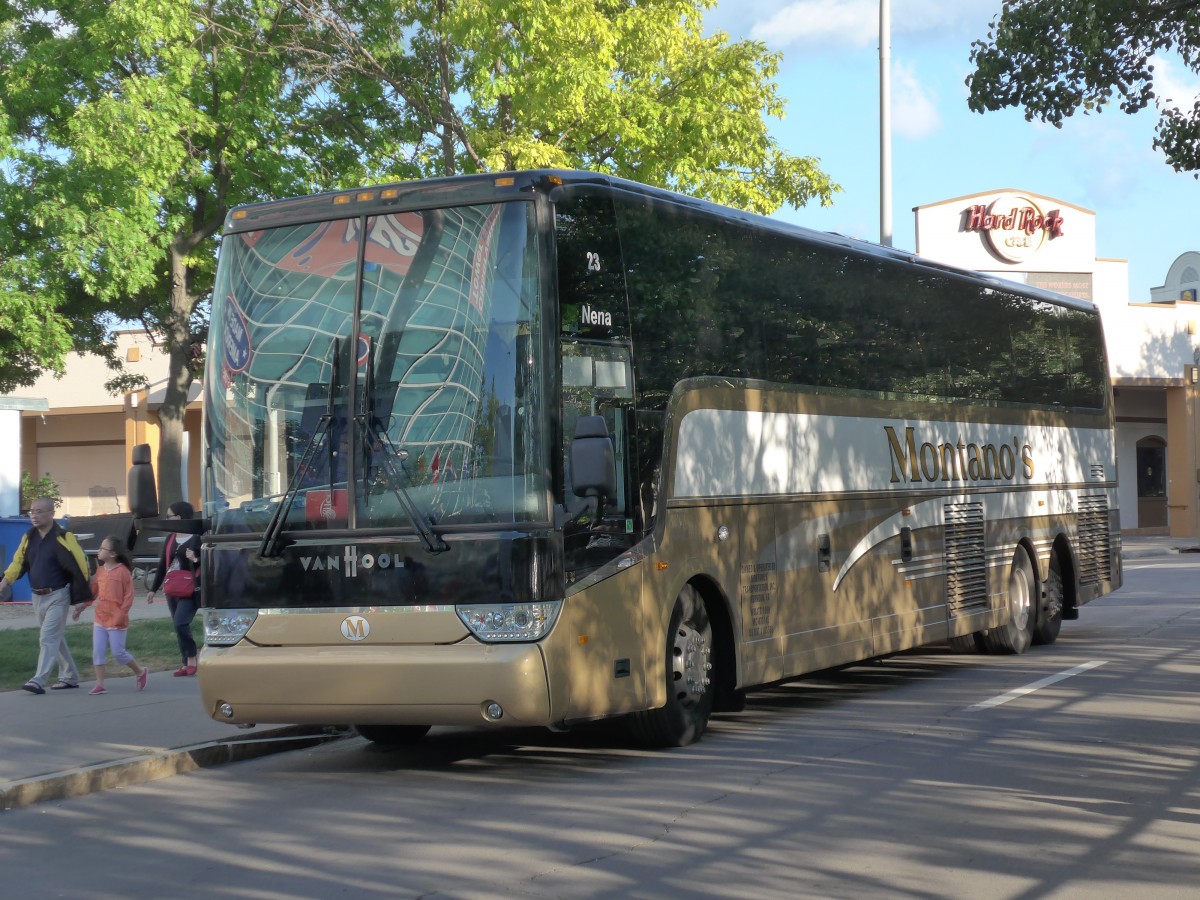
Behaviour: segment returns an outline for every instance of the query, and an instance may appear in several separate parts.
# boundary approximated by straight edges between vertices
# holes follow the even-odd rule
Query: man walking
[[[22,686],[24,690],[37,695],[43,694],[57,660],[59,679],[50,689],[57,690],[78,688],[80,676],[65,639],[68,611],[71,605],[90,601],[89,568],[85,554],[74,535],[60,527],[53,519],[54,501],[40,496],[32,503],[29,514],[33,527],[23,536],[10,565],[0,579],[0,591],[24,575],[28,575],[32,589],[35,613],[39,623],[40,651],[35,675]]]

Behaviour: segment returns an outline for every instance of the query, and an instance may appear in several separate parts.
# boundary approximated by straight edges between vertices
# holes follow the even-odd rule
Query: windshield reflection
[[[211,513],[221,532],[262,531],[282,503],[280,529],[413,527],[414,509],[428,525],[544,521],[546,453],[541,416],[539,265],[532,204],[510,203],[402,213],[228,235],[222,252],[213,317],[212,364],[220,383],[209,388],[207,429],[212,465]]]

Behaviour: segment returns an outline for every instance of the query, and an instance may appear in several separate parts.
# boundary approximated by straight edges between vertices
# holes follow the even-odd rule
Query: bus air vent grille
[[[944,508],[947,599],[950,615],[960,615],[988,608],[983,507],[981,502],[946,504]]]
[[[1094,584],[1110,580],[1109,533],[1109,512],[1106,494],[1080,496],[1078,518],[1078,553],[1081,584]]]

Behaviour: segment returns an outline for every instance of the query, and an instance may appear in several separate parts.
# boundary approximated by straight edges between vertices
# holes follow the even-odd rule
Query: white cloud
[[[941,118],[937,108],[937,94],[927,89],[918,78],[913,66],[893,61],[891,75],[892,97],[892,124],[893,132],[909,139],[920,139],[936,132],[941,126]]]
[[[751,37],[778,48],[794,45],[822,49],[877,46],[879,37],[879,0],[797,0],[781,5],[776,2],[746,2],[742,0],[723,0],[709,19],[735,34],[744,31]],[[995,0],[959,0],[951,4],[943,0],[893,0],[891,7],[892,38],[902,35],[935,40],[951,39],[966,46],[970,39],[983,37],[988,22],[998,9]]]
[[[779,10],[767,19],[756,23],[750,30],[750,36],[776,46],[803,43],[867,46],[878,40],[878,0],[799,0]]]
[[[1200,78],[1177,59],[1157,55],[1153,58],[1154,72],[1154,90],[1159,108],[1173,108],[1189,111],[1200,97]]]

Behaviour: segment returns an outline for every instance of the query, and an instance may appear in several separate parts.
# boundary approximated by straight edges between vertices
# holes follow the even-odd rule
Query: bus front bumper
[[[538,644],[484,644],[470,639],[448,646],[261,647],[245,641],[230,647],[206,647],[201,651],[199,671],[202,698],[206,712],[215,719],[230,724],[288,723],[301,724],[393,724],[513,727],[551,725],[551,706],[545,661]]]

